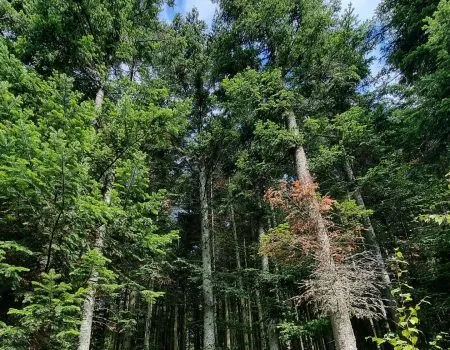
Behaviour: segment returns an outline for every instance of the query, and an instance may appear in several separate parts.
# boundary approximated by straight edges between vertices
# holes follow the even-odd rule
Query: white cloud
[[[380,1],[381,0],[342,0],[342,8],[345,9],[348,5],[349,3],[353,3],[352,4],[355,9],[355,13],[358,14],[359,18],[362,20],[366,20],[371,18],[375,14],[375,10],[378,5]]]

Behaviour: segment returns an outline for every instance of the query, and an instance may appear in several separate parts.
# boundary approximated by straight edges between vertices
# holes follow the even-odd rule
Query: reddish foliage
[[[270,188],[265,195],[265,199],[271,206],[279,208],[286,212],[286,221],[288,222],[291,233],[289,244],[284,237],[283,244],[280,244],[280,240],[275,237],[266,243],[265,252],[270,251],[273,255],[282,255],[286,256],[286,252],[276,254],[276,250],[285,249],[290,251],[289,257],[293,259],[293,254],[300,252],[304,254],[317,254],[321,251],[317,243],[317,220],[313,216],[313,206],[318,206],[320,212],[326,224],[329,237],[330,237],[332,253],[336,262],[341,262],[351,253],[355,250],[359,236],[347,230],[343,232],[337,228],[335,224],[328,218],[336,201],[329,196],[319,197],[317,191],[318,187],[317,183],[305,184],[298,180],[291,183],[284,181],[280,182],[278,188]]]

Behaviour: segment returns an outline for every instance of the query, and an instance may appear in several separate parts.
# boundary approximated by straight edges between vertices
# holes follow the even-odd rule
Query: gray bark
[[[178,328],[178,306],[179,305],[175,304],[174,311],[174,317],[173,334],[174,344],[173,348],[174,350],[178,350],[179,348]]]
[[[379,269],[381,273],[381,279],[385,287],[385,296],[388,301],[388,305],[394,306],[394,302],[392,300],[392,296],[390,292],[391,288],[391,282],[381,251],[376,234],[369,216],[363,216],[363,223],[366,229],[365,235],[366,241],[374,255]],[[355,184],[355,186],[353,194],[357,204],[366,210],[366,207],[360,187],[356,183],[356,181],[350,161],[344,149],[344,167],[348,178],[351,183]],[[383,300],[380,301],[382,314],[384,320],[383,324],[386,330],[389,332],[390,328],[387,311]],[[370,323],[373,323],[372,319]]]
[[[260,292],[258,287],[256,290],[256,294],[258,313],[258,319],[260,334],[260,348],[261,350],[265,350],[266,348],[266,334],[264,324],[264,317]]]
[[[363,222],[366,228],[366,240],[370,246],[375,256],[378,265],[382,274],[382,279],[386,286],[388,287],[392,284],[384,262],[379,243],[378,242],[375,231],[371,222],[370,217],[364,215]],[[349,160],[347,155],[345,155],[345,161],[344,165],[348,178],[352,183],[357,183]],[[365,203],[359,186],[355,186],[353,194],[357,204],[363,208],[366,209]]]
[[[278,350],[278,335],[276,331],[276,321],[274,320],[270,320],[268,324],[268,333],[267,331],[269,348],[271,350]],[[263,255],[262,258],[262,269],[263,273],[269,273],[269,261],[267,256]],[[258,231],[259,239],[260,243],[265,232],[264,231],[262,220],[259,220]]]
[[[269,273],[269,260],[267,255],[263,255],[262,258],[262,271],[266,273]],[[260,244],[261,246],[261,242],[264,235],[265,234],[263,224],[261,220],[259,222],[258,231],[258,235]]]
[[[241,274],[242,268],[239,246],[237,235],[237,230],[235,218],[234,206],[231,203],[230,209],[232,225],[234,246],[235,246],[235,255],[237,270],[239,274],[238,281],[239,287],[242,292],[244,291],[244,287]],[[243,323],[246,329],[248,324],[248,320],[245,304],[245,300],[243,296],[239,296],[239,301]],[[244,329],[244,346],[246,350],[248,350],[249,346],[249,339],[248,332]]]
[[[214,308],[214,299],[212,281],[212,264],[211,243],[211,239],[208,214],[207,180],[205,164],[201,164],[199,178],[200,176],[200,197],[202,250],[202,278],[203,300],[203,350],[214,350],[216,341],[215,342]]]
[[[99,276],[98,275],[98,271],[94,270],[91,274],[89,281],[89,290],[85,297],[82,308],[82,315],[78,346],[78,350],[89,350],[91,341],[92,325],[95,307],[95,303],[96,287],[98,283]],[[103,225],[98,228],[94,246],[95,249],[102,253],[104,237],[106,230],[106,226]],[[112,180],[111,176],[105,176],[105,182],[103,198],[104,202],[108,205],[110,204],[110,191],[112,187]],[[95,104],[98,114],[101,111],[104,97],[104,92],[101,87],[96,94]]]
[[[270,320],[268,326],[268,334],[269,346],[269,350],[277,350],[279,349],[278,338],[276,327],[276,323],[272,320]]]
[[[253,350],[254,346],[253,326],[253,320],[252,309],[251,300],[252,299],[248,298],[248,304],[247,302],[248,310],[248,317],[249,335],[249,346],[250,350]]]
[[[330,319],[333,331],[335,342],[335,346],[337,350],[357,350],[356,341],[351,322],[351,317],[349,312],[343,287],[337,275],[334,285],[329,287],[336,291],[334,303],[337,306],[330,313]],[[318,262],[327,273],[333,274],[336,270],[333,258],[332,258],[330,242],[325,222],[319,208],[319,204],[317,200],[313,200],[310,209],[310,217],[315,223],[318,244],[321,249],[318,255]],[[308,161],[303,147],[300,145],[295,148],[295,165],[298,178],[304,185],[312,184],[313,180],[308,167]],[[299,136],[299,131],[296,119],[293,112],[289,112],[287,115],[288,128],[295,136]]]
[[[137,292],[130,289],[127,298],[127,304],[126,308],[131,315],[135,315],[137,296]],[[134,330],[131,330],[126,332],[124,336],[124,340],[122,348],[124,350],[131,350],[132,348]]]
[[[144,340],[144,349],[146,350],[150,350],[150,338],[152,322],[153,304],[153,302],[149,302],[147,307],[147,311],[145,327]]]
[[[226,349],[231,349],[231,331],[229,326],[230,318],[229,306],[228,297],[229,296],[225,295],[225,313],[226,331]]]

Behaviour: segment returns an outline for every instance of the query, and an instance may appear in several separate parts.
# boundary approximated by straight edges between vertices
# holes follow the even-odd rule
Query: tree
[[[319,113],[325,113],[332,103],[326,103],[323,93],[333,96],[333,91],[339,91],[340,96],[336,100],[344,100],[345,92],[350,95],[359,77],[366,72],[360,49],[365,46],[354,46],[348,41],[350,37],[363,38],[362,32],[352,32],[349,22],[344,19],[342,27],[334,26],[332,14],[336,9],[332,6],[328,7],[315,2],[305,2],[300,5],[289,1],[256,3],[238,4],[232,1],[223,1],[221,5],[224,31],[235,40],[236,45],[248,45],[261,57],[260,66],[263,70],[272,67],[280,67],[279,91],[287,90],[278,93],[281,101],[281,115],[286,116],[286,123],[295,140],[300,140],[300,135],[295,114],[296,110],[304,115]],[[335,297],[340,312],[331,314],[332,322],[336,341],[339,347],[357,348],[350,320],[351,315],[345,307],[345,297],[340,286]],[[322,267],[329,266],[328,271],[334,271],[328,235],[324,221],[318,209],[318,203],[312,200],[310,216],[314,219],[318,237],[323,249],[320,263]],[[308,169],[308,163],[303,146],[297,141],[294,147],[296,176],[306,186],[312,185],[312,177]],[[354,65],[343,64],[345,57],[353,57]],[[340,105],[336,104],[336,108],[345,108],[345,103]],[[343,41],[336,44],[337,37]],[[350,18],[351,13],[347,13],[346,18]],[[356,55],[348,55],[356,51]],[[276,29],[272,23],[277,23]],[[308,46],[307,50],[301,48]],[[298,100],[293,96],[299,96]],[[334,101],[328,97],[328,101]],[[294,104],[296,100],[301,102]]]

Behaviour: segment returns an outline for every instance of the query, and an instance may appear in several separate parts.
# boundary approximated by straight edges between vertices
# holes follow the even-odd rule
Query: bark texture
[[[89,281],[89,290],[86,295],[83,303],[82,312],[82,318],[81,322],[78,346],[78,350],[89,350],[91,341],[92,325],[95,307],[95,302],[96,288],[99,278],[98,271],[94,270],[91,274]],[[94,246],[95,249],[102,253],[103,247],[103,243],[106,230],[106,226],[104,224],[98,228]],[[103,194],[103,199],[106,204],[109,205],[111,200],[110,193],[112,186],[112,177],[105,175]],[[102,108],[104,96],[104,91],[101,87],[96,94],[95,105],[98,113],[100,113]]]
[[[335,285],[329,287],[335,291],[334,310],[329,313],[335,341],[335,346],[337,350],[357,350],[356,341],[351,322],[351,316],[347,304],[346,298],[342,284],[337,275],[334,284]],[[327,273],[334,273],[336,269],[332,256],[330,242],[325,221],[321,214],[318,201],[314,200],[311,204],[310,211],[310,216],[314,223],[316,228],[317,242],[321,249],[318,255],[318,262],[321,268]],[[303,147],[300,145],[295,148],[295,163],[298,179],[304,184],[312,184],[313,180],[308,167],[308,161]],[[299,131],[294,112],[289,112],[287,115],[288,128],[295,136],[299,136]]]
[[[144,343],[144,349],[146,350],[150,350],[150,336],[152,324],[153,304],[153,302],[149,302],[147,308],[146,322],[145,326]]]
[[[211,237],[208,216],[207,178],[205,165],[201,163],[199,176],[200,178],[200,199],[201,221],[202,251],[202,276],[203,302],[203,350],[211,350],[215,349],[215,342],[214,299],[212,281],[212,264]]]
[[[391,281],[384,262],[379,243],[378,242],[375,231],[373,227],[370,219],[367,215],[363,217],[363,222],[366,228],[366,240],[374,254],[378,265],[382,274],[382,279],[386,286],[391,286]],[[349,180],[353,183],[357,182],[356,181],[350,162],[347,155],[345,155],[345,161],[344,165],[347,176]],[[359,186],[355,186],[353,194],[356,201],[358,205],[365,209],[366,209],[365,203],[362,194],[361,190]]]
[[[242,267],[238,241],[234,207],[232,204],[230,207],[232,225],[233,233],[233,238],[235,249],[235,257],[237,270],[239,274],[238,281],[240,290],[244,293],[244,286],[241,274],[242,270]],[[244,297],[241,296],[239,299],[240,310],[243,323],[246,329],[249,323],[246,311],[246,303]],[[244,335],[243,333],[244,341],[244,346],[245,350],[249,350],[249,337],[248,332],[244,330]]]
[[[365,237],[370,249],[373,253],[379,269],[381,273],[381,279],[385,287],[385,296],[388,301],[388,305],[393,306],[391,291],[391,282],[381,251],[376,234],[369,216],[363,216],[363,223],[366,229],[365,232]],[[351,183],[355,184],[353,195],[357,204],[364,209],[366,209],[366,207],[360,187],[356,183],[356,179],[354,175],[350,160],[344,150],[345,161],[344,162],[344,167],[348,178]],[[384,326],[388,332],[390,329],[388,313],[382,300],[381,305],[381,310],[384,320]]]

